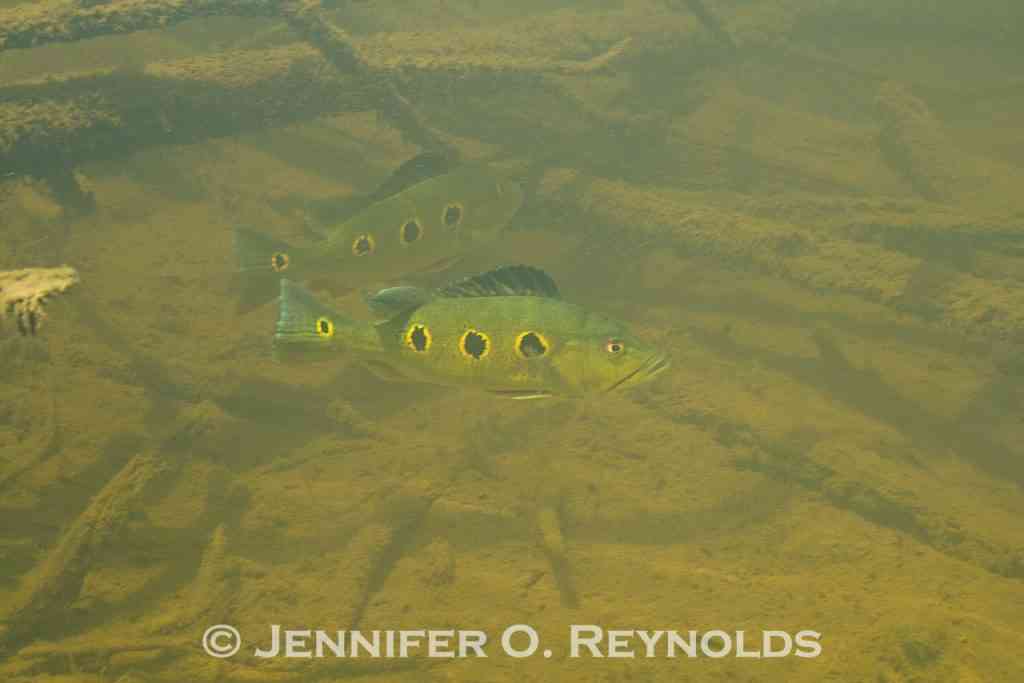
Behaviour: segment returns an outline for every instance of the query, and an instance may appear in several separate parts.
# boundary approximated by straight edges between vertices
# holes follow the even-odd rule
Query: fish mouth
[[[671,366],[671,362],[665,354],[655,354],[648,358],[634,370],[617,381],[607,389],[607,392],[611,392],[624,386],[631,386],[646,382],[652,379],[666,370]]]

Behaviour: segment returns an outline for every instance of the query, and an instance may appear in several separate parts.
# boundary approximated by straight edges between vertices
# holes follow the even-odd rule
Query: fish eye
[[[410,219],[403,224],[400,231],[400,239],[403,244],[410,244],[417,241],[422,237],[423,231],[420,222],[416,219]]]
[[[605,345],[605,349],[609,354],[616,355],[622,353],[625,349],[625,344],[621,340],[615,339],[609,339]]]
[[[287,269],[290,263],[290,260],[287,253],[277,252],[271,256],[271,268],[276,272],[281,272]]]
[[[375,242],[371,234],[361,234],[355,238],[352,244],[352,251],[355,256],[363,256],[371,254],[375,248]]]
[[[320,317],[316,320],[315,329],[317,335],[323,337],[332,337],[334,333],[334,327],[332,321],[327,318]]]
[[[450,203],[445,208],[442,214],[442,220],[445,227],[452,229],[456,228],[461,223],[463,216],[463,206],[458,203]]]

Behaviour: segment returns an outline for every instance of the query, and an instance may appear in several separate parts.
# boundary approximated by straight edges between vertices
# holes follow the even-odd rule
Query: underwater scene
[[[0,0],[0,681],[15,683],[544,682],[1016,683],[1024,680],[1024,62],[1024,4],[1009,0],[517,0]]]

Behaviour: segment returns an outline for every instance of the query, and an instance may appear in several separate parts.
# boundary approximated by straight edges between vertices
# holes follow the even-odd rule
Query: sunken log
[[[150,64],[140,69],[111,69],[24,82],[0,89],[0,166],[11,172],[43,175],[56,161],[72,165],[88,160],[117,157],[156,144],[181,144],[258,128],[277,126],[334,112],[364,110],[370,105],[350,80],[334,70],[314,48],[301,44],[274,49],[235,51],[194,58]]]
[[[224,15],[259,17],[269,17],[278,15],[281,3],[274,0],[122,0],[110,3],[81,2],[74,0],[52,0],[48,2],[27,3],[0,11],[0,51],[11,49],[29,48],[51,43],[70,42],[96,37],[152,29],[164,28],[189,19]]]

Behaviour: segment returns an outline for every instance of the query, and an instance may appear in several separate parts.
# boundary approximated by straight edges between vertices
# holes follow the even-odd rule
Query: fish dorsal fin
[[[370,202],[376,202],[398,194],[411,187],[421,182],[450,172],[456,165],[456,161],[445,153],[434,151],[426,151],[406,161],[398,168],[373,192],[369,196]]]
[[[497,268],[491,271],[460,280],[438,290],[438,296],[451,298],[466,297],[521,296],[530,296],[552,298],[560,298],[557,285],[549,275],[540,269],[524,265],[511,265]]]
[[[348,221],[374,204],[396,195],[423,181],[451,172],[457,165],[457,160],[440,152],[431,152],[427,151],[409,159],[400,166],[374,190],[367,194],[307,201],[305,205],[306,210],[311,212],[323,225],[331,225]]]

